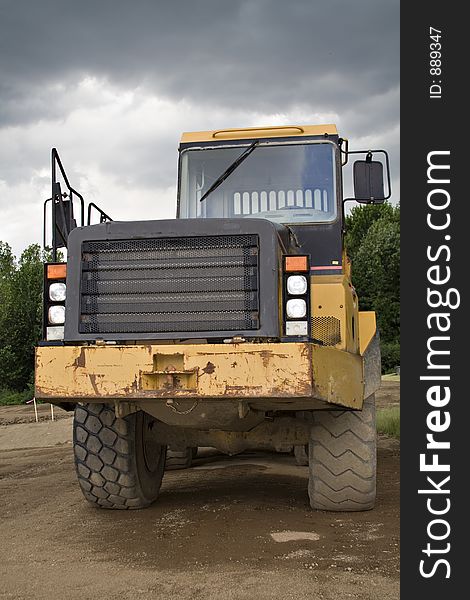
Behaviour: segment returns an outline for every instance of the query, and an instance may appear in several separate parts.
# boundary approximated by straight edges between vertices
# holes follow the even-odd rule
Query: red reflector
[[[308,265],[307,256],[285,256],[285,272],[302,272],[308,270]]]
[[[47,265],[47,279],[66,279],[66,263],[62,263],[60,264],[51,264]]]

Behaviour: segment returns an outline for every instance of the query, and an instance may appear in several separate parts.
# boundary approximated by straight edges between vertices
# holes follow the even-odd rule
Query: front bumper
[[[54,402],[137,402],[144,400],[193,399],[251,401],[272,401],[274,406],[282,401],[308,400],[317,400],[351,408],[361,408],[365,396],[375,391],[365,381],[365,360],[363,356],[309,343],[243,343],[239,344],[187,344],[161,345],[155,344],[87,346],[44,346],[36,349],[35,389],[36,398]]]

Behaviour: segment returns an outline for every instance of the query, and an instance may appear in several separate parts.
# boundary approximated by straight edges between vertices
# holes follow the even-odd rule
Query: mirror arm
[[[344,163],[342,159],[341,166],[345,166],[348,162],[349,152],[349,140],[346,138],[339,138],[338,141],[338,145],[340,150],[340,154],[345,156],[344,157]],[[344,144],[344,148],[343,150],[343,146]]]

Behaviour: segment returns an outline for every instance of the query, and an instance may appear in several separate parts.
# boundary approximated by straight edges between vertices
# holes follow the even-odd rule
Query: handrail
[[[52,257],[53,262],[57,261],[57,249],[67,247],[67,239],[69,232],[77,226],[74,216],[74,199],[78,198],[80,205],[80,213],[78,226],[82,227],[91,224],[91,213],[94,208],[99,214],[101,223],[114,220],[94,203],[89,203],[87,209],[87,222],[85,225],[85,201],[83,197],[70,183],[56,148],[52,148],[51,155],[52,179],[52,192],[51,197],[46,199],[43,204],[43,246],[46,250],[47,236],[47,226],[48,204],[51,203],[52,238],[51,237]],[[61,192],[61,184],[57,179],[59,174],[68,191]],[[60,215],[60,219],[56,218]]]
[[[87,217],[87,225],[89,226],[91,223],[91,213],[93,207],[100,215],[100,224],[107,221],[113,221],[113,219],[108,215],[99,207],[95,204],[95,203],[91,202],[88,204]]]
[[[304,129],[299,126],[268,126],[266,127],[260,127],[233,129],[225,129],[217,130],[212,133],[212,137],[214,138],[229,134],[233,134],[237,132],[243,133],[244,132],[249,132],[251,133],[257,131],[257,132],[268,131],[296,131],[300,133],[304,133]]]
[[[52,198],[49,198],[44,201],[43,206],[43,249],[46,249],[46,229],[47,209],[47,203],[52,201]]]

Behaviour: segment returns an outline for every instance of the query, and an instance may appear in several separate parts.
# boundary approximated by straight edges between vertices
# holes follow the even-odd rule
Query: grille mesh
[[[81,309],[79,329],[81,333],[140,333],[241,331],[259,329],[258,267],[259,247],[257,235],[215,236],[84,242],[82,246]]]
[[[340,320],[334,317],[331,316],[327,317],[312,317],[312,337],[316,340],[320,341],[327,346],[333,346],[341,342]]]

